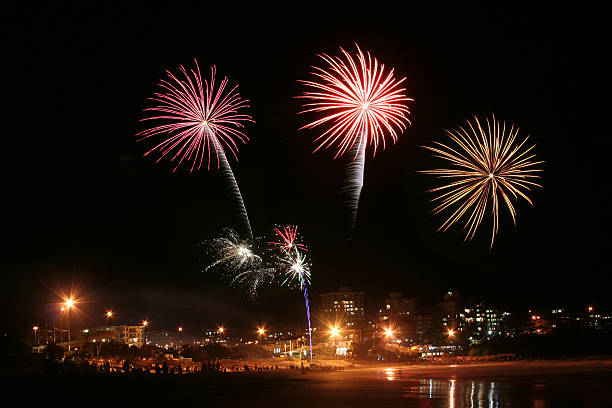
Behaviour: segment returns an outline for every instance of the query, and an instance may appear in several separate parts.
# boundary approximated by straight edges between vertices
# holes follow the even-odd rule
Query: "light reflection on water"
[[[451,379],[419,378],[409,377],[405,372],[402,379],[402,370],[394,368],[387,368],[378,372],[378,377],[387,381],[400,381],[403,386],[403,396],[408,399],[417,400],[427,399],[437,404],[432,406],[455,408],[499,408],[512,407],[508,393],[510,385],[492,381],[474,381]],[[538,408],[546,406],[540,401],[532,401]]]
[[[409,384],[405,387],[404,397],[413,399],[424,398],[435,400],[446,400],[449,408],[489,408],[510,407],[509,403],[502,404],[504,390],[499,385],[492,381],[466,381],[451,379],[414,379],[408,380]]]

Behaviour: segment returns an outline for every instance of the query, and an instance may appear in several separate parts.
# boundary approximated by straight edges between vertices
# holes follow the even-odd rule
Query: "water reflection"
[[[423,379],[409,378],[405,376],[401,379],[401,370],[393,369],[387,369],[381,373],[386,380],[401,380],[404,387],[403,397],[411,399],[428,399],[434,402],[439,402],[439,405],[432,405],[454,408],[491,408],[510,407],[509,398],[506,397],[508,392],[509,385],[493,382],[495,381],[468,381],[453,379],[437,379],[433,378]]]
[[[393,368],[388,368],[384,370],[385,378],[389,381],[393,381],[397,379],[396,374],[397,370]]]

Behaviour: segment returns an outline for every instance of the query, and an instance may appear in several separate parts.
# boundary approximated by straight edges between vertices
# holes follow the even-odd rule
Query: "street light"
[[[108,326],[110,329],[111,324],[111,320],[113,315],[113,312],[109,310],[109,312],[108,310],[106,314],[108,321]]]
[[[389,336],[390,338],[393,334],[393,330],[389,327],[388,327],[384,329],[385,335],[385,359],[388,360],[388,356]]]
[[[218,330],[219,333],[222,334],[224,333],[224,327],[219,327]]]
[[[451,329],[448,330],[448,335],[449,337],[453,337],[455,335],[455,331]]]
[[[336,326],[334,326],[330,328],[330,336],[332,341],[332,345],[334,349],[334,357],[336,354],[337,349],[336,345],[335,338],[340,335],[340,329]]]
[[[144,345],[146,345],[147,344],[146,329],[147,331],[148,321],[146,320],[145,319],[142,323],[142,324],[144,327]]]
[[[39,341],[38,340],[38,332],[39,328],[38,326],[34,326],[33,328],[35,336],[35,341],[38,348]]]
[[[68,351],[70,352],[71,347],[70,343],[71,339],[70,322],[70,310],[72,307],[74,303],[73,299],[70,298],[65,301],[65,310],[67,311],[68,331]]]
[[[178,342],[176,343],[181,344],[181,338],[180,336],[183,330],[183,329],[180,325],[178,328]]]

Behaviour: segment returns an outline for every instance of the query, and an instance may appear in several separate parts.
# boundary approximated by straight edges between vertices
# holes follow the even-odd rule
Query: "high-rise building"
[[[455,330],[458,326],[457,316],[457,312],[459,300],[459,296],[458,292],[454,291],[448,291],[444,296],[443,301],[438,304],[439,308],[441,323],[442,327],[441,327],[444,331],[451,330]]]
[[[464,308],[458,315],[457,330],[463,334],[467,341],[474,343],[478,343],[484,340],[488,340],[495,336],[505,334],[504,327],[504,322],[509,316],[510,312],[502,312],[499,308],[491,306],[486,306],[483,301]]]
[[[347,326],[353,326],[356,322],[365,320],[365,293],[354,291],[348,287],[342,287],[336,292],[332,292],[321,294],[321,304],[322,312],[330,318],[337,319],[342,319]]]
[[[379,309],[379,316],[380,320],[397,320],[405,318],[416,311],[416,305],[417,303],[415,298],[405,298],[402,292],[393,292],[385,299],[385,303],[383,307]]]

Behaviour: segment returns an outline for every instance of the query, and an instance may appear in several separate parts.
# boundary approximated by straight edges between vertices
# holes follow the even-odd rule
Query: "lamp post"
[[[221,327],[218,327],[218,336],[219,340],[222,340],[223,339],[223,335],[225,330],[223,326],[219,326]]]
[[[338,335],[339,337],[339,328],[334,326],[334,327],[331,328],[331,333],[332,345],[334,349],[334,357],[336,357],[336,348],[337,350],[335,339]]]
[[[145,319],[142,323],[144,327],[144,344],[142,345],[146,345],[147,343],[147,338],[146,334],[148,323],[147,319],[146,321]]]
[[[38,326],[34,326],[33,328],[34,332],[35,341],[37,348],[37,352],[38,350],[39,345],[38,336],[38,332],[39,328]]]
[[[106,314],[107,318],[108,329],[109,328],[110,330],[112,317],[113,316],[113,312],[109,310]]]
[[[177,344],[178,342],[177,347],[180,344],[182,344],[181,338],[181,334],[183,330],[183,327],[179,326],[178,329],[178,339]]]
[[[73,304],[74,303],[72,299],[67,299],[65,305],[65,309],[67,313],[68,334],[68,352],[70,352],[71,348],[70,342],[71,340],[70,319],[70,309],[72,308]]]
[[[258,327],[258,340],[263,336],[265,335],[265,329],[264,327],[260,327],[259,329]],[[265,340],[265,337],[264,338]]]
[[[393,334],[393,330],[389,327],[385,329],[385,354],[387,361],[388,359],[388,348],[389,336],[390,338]]]

